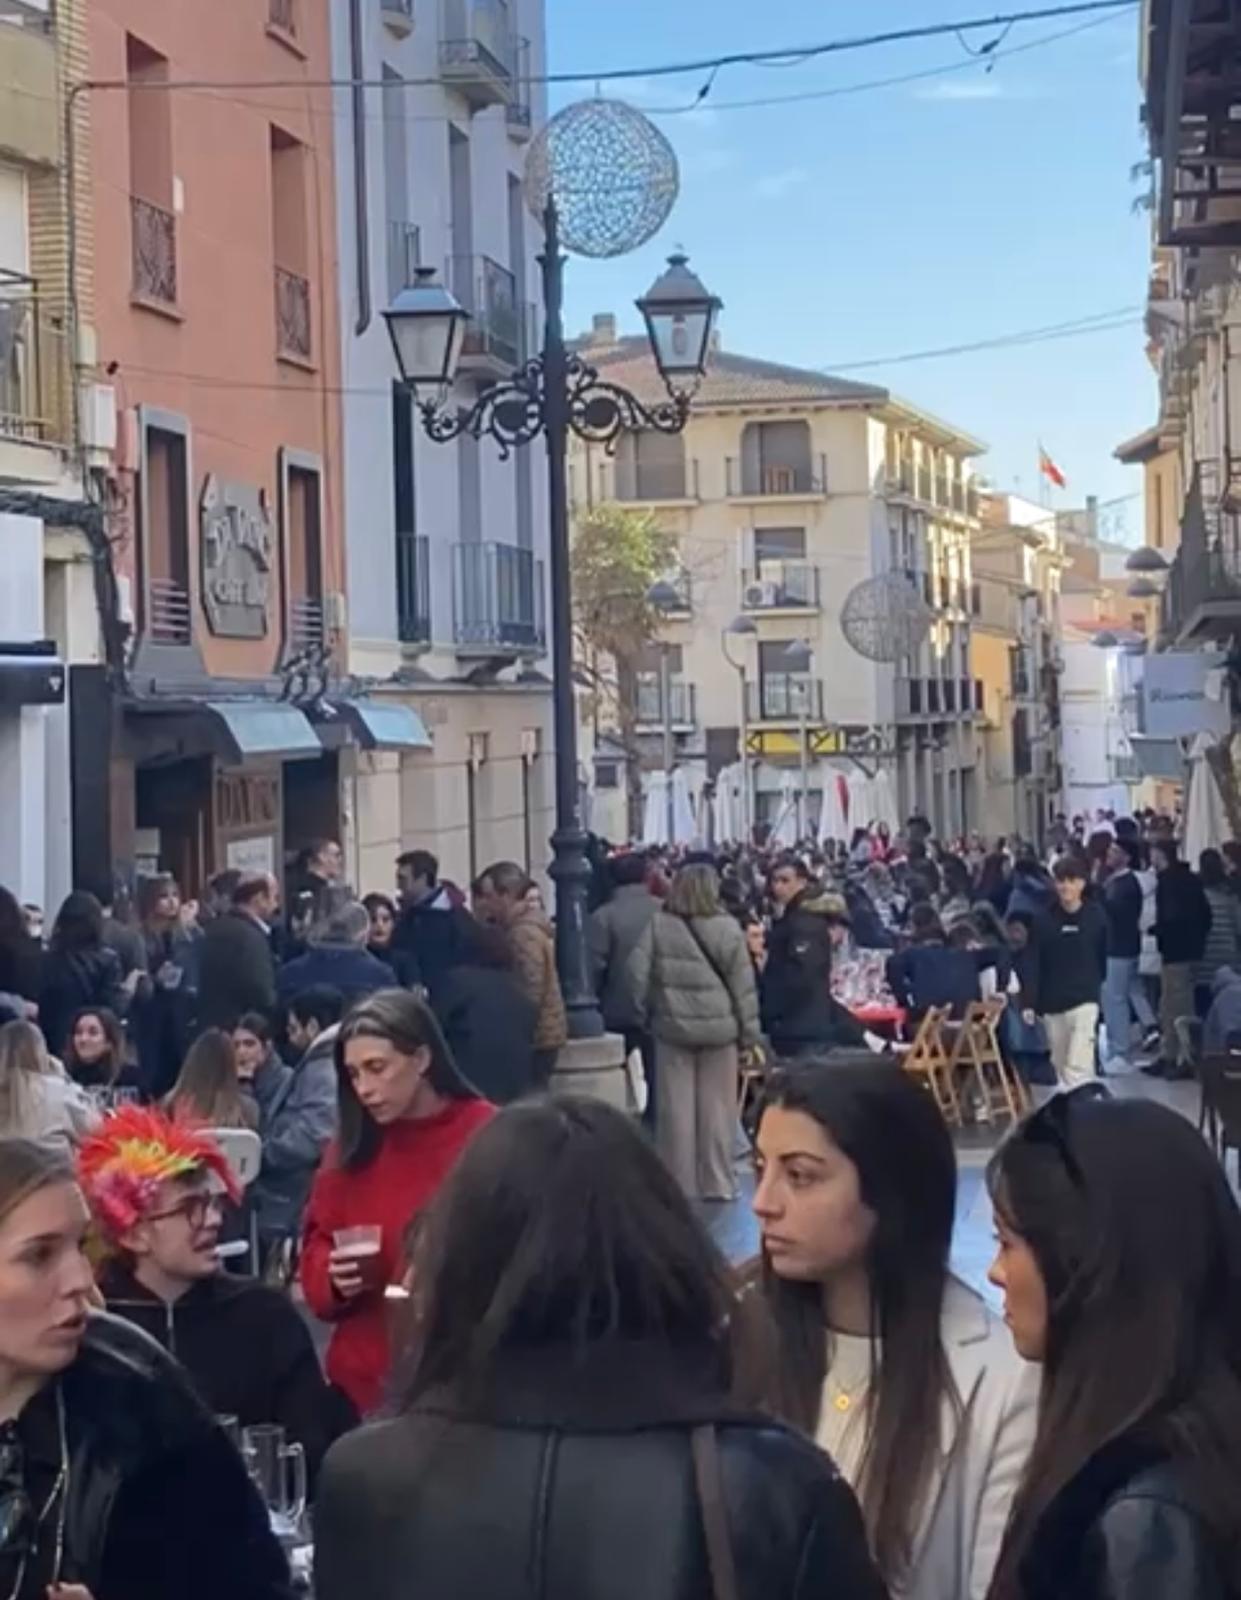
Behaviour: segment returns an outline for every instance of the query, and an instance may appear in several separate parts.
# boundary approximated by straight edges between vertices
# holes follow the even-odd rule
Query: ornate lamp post
[[[446,402],[459,359],[467,314],[431,273],[420,273],[416,286],[401,293],[385,314],[402,379],[413,388],[435,391],[418,402],[426,433],[438,443],[464,436],[493,438],[502,457],[543,437],[548,457],[556,779],[556,828],[550,872],[557,888],[557,964],[573,1037],[596,1037],[604,1031],[590,975],[585,942],[585,908],[590,869],[579,811],[576,715],[572,677],[572,604],[570,575],[567,458],[569,433],[612,450],[623,432],[643,428],[675,435],[686,425],[692,396],[702,378],[721,302],[703,288],[681,255],[672,257],[667,271],[640,302],[667,399],[651,405],[609,382],[566,346],[563,323],[564,267],[557,202],[549,193],[542,211],[546,247],[540,259],[546,317],[542,352],[505,380],[484,391],[469,408],[450,409]]]
[[[728,642],[730,638],[744,639],[758,634],[757,624],[747,615],[741,612],[721,632],[721,649],[725,659],[738,675],[739,703],[739,755],[742,779],[742,833],[747,846],[753,841],[752,798],[749,753],[747,693],[744,658],[737,662],[729,651]]]

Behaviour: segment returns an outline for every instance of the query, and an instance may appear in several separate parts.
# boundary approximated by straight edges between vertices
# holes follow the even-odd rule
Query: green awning
[[[271,701],[238,701],[204,701],[203,709],[218,721],[222,733],[239,761],[263,757],[289,759],[317,757],[323,754],[323,746],[307,716],[294,706]]]
[[[334,703],[348,725],[359,747],[365,750],[428,750],[432,748],[432,740],[420,716],[408,705],[400,701],[361,698],[344,700]]]

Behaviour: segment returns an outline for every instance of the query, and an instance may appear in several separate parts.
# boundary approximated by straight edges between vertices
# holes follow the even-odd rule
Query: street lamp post
[[[670,258],[668,269],[639,303],[668,398],[649,406],[620,386],[607,382],[565,343],[563,320],[564,265],[556,204],[550,198],[543,213],[545,244],[540,260],[545,311],[543,350],[504,381],[487,388],[470,407],[451,409],[446,402],[459,362],[468,314],[430,272],[420,271],[414,286],[401,292],[384,314],[402,379],[413,389],[433,389],[433,397],[418,402],[425,430],[434,442],[445,443],[463,436],[493,439],[502,458],[543,436],[548,456],[554,719],[556,744],[556,825],[550,874],[556,885],[556,946],[558,971],[573,1038],[597,1037],[604,1031],[590,972],[585,940],[586,895],[591,871],[580,816],[575,704],[572,675],[572,623],[567,466],[569,432],[611,450],[624,432],[644,428],[675,435],[685,428],[693,394],[705,371],[721,301],[706,291],[681,254]]]
[[[669,846],[675,845],[675,800],[673,786],[673,768],[675,760],[675,746],[672,704],[671,647],[666,637],[659,641],[660,659],[660,704],[662,724],[663,762],[665,777],[665,821],[666,841]],[[681,605],[681,598],[671,583],[666,580],[659,580],[648,589],[646,598],[648,603],[666,618]]]
[[[813,662],[813,651],[809,641],[792,641],[783,652],[785,662],[791,671],[799,676],[799,731],[800,783],[798,817],[799,844],[804,843],[808,832],[809,723],[810,678]]]
[[[742,830],[747,847],[752,841],[752,810],[748,742],[748,710],[744,660],[734,661],[728,650],[729,637],[745,638],[757,635],[758,629],[753,619],[741,612],[721,633],[721,648],[725,659],[739,675],[739,754],[742,776]]]

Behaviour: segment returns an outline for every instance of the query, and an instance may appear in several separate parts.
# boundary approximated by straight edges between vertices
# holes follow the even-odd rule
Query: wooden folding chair
[[[904,1070],[923,1080],[941,1114],[950,1126],[961,1126],[962,1116],[949,1054],[942,1033],[952,1011],[950,1006],[928,1008],[911,1043],[902,1050],[902,1065]]]
[[[998,1026],[1007,1005],[1006,998],[997,997],[987,1001],[971,1002],[959,1026],[950,1058],[953,1080],[970,1077],[978,1092],[982,1113],[986,1121],[1002,1115],[1016,1122],[1030,1107],[1028,1092],[1023,1082],[1005,1063],[998,1039]]]
[[[1238,1180],[1241,1181],[1241,1049],[1230,1047],[1223,1052],[1204,1055],[1197,1068],[1202,1087],[1204,1133],[1222,1163],[1226,1165],[1229,1150],[1236,1152],[1238,1167]]]

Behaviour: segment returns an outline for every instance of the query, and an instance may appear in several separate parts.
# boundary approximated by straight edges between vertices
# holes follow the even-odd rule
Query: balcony
[[[516,55],[517,71],[512,93],[506,107],[506,122],[510,137],[523,143],[530,138],[533,130],[533,100],[531,78],[531,48],[529,40],[520,38],[517,42]]]
[[[148,585],[146,638],[153,644],[180,646],[190,645],[192,637],[190,596],[186,588],[175,580],[152,577]]]
[[[37,281],[25,275],[0,269],[0,438],[27,443],[39,443],[47,438],[50,430],[44,402],[43,348],[44,328]]]
[[[540,656],[545,648],[545,600],[543,564],[527,548],[493,543],[467,543],[454,546],[454,635],[459,655],[507,656]]]
[[[289,608],[288,639],[289,650],[294,653],[319,650],[325,644],[326,634],[323,602],[320,597],[302,596],[291,599]]]
[[[401,644],[424,645],[431,641],[430,578],[429,538],[399,529],[396,535],[396,565],[398,637]]]
[[[1218,463],[1208,460],[1199,464],[1186,499],[1181,531],[1181,543],[1170,569],[1162,603],[1162,626],[1169,643],[1184,644],[1229,640],[1241,627],[1241,515],[1231,508],[1234,497],[1222,483]]]
[[[985,691],[982,681],[968,677],[956,678],[899,678],[896,685],[896,702],[897,715],[901,720],[930,718],[943,720],[971,718],[985,710]]]
[[[816,564],[794,560],[761,560],[754,569],[743,572],[741,578],[741,602],[743,611],[758,613],[816,610],[820,603],[820,571]]]
[[[698,463],[681,461],[644,463],[622,453],[613,464],[613,499],[623,503],[667,504],[695,503],[699,500]]]
[[[442,0],[439,57],[441,80],[459,92],[474,110],[507,103],[513,95],[516,75],[516,39],[511,26],[511,12],[506,0]]]
[[[381,18],[390,30],[403,38],[412,31],[414,24],[414,0],[380,0]]]
[[[797,723],[804,719],[817,723],[823,718],[823,685],[821,680],[808,678],[801,674],[768,674],[758,682],[748,682],[746,686],[748,716],[751,723],[766,722]]]
[[[313,353],[310,283],[307,279],[284,268],[276,267],[274,273],[276,328],[276,347],[278,357],[301,364],[311,364]]]
[[[728,498],[736,500],[817,499],[827,494],[827,476],[826,455],[820,454],[817,458],[800,463],[750,462],[735,458],[726,458],[726,493]]]
[[[663,731],[666,725],[661,696],[661,682],[658,674],[641,674],[636,681],[636,726],[639,731]],[[674,732],[692,732],[697,725],[695,685],[674,678],[669,685],[670,697],[671,727]]]
[[[460,366],[462,373],[496,379],[507,377],[521,360],[523,345],[523,317],[518,305],[516,279],[512,272],[487,256],[458,256],[451,259],[450,278],[453,293],[472,319],[466,326]]]
[[[136,300],[162,308],[176,309],[178,292],[176,220],[172,212],[150,201],[131,195],[132,292]]]
[[[389,296],[393,298],[402,291],[415,285],[417,270],[422,265],[420,229],[415,225],[402,221],[389,221],[387,229],[387,263]]]

